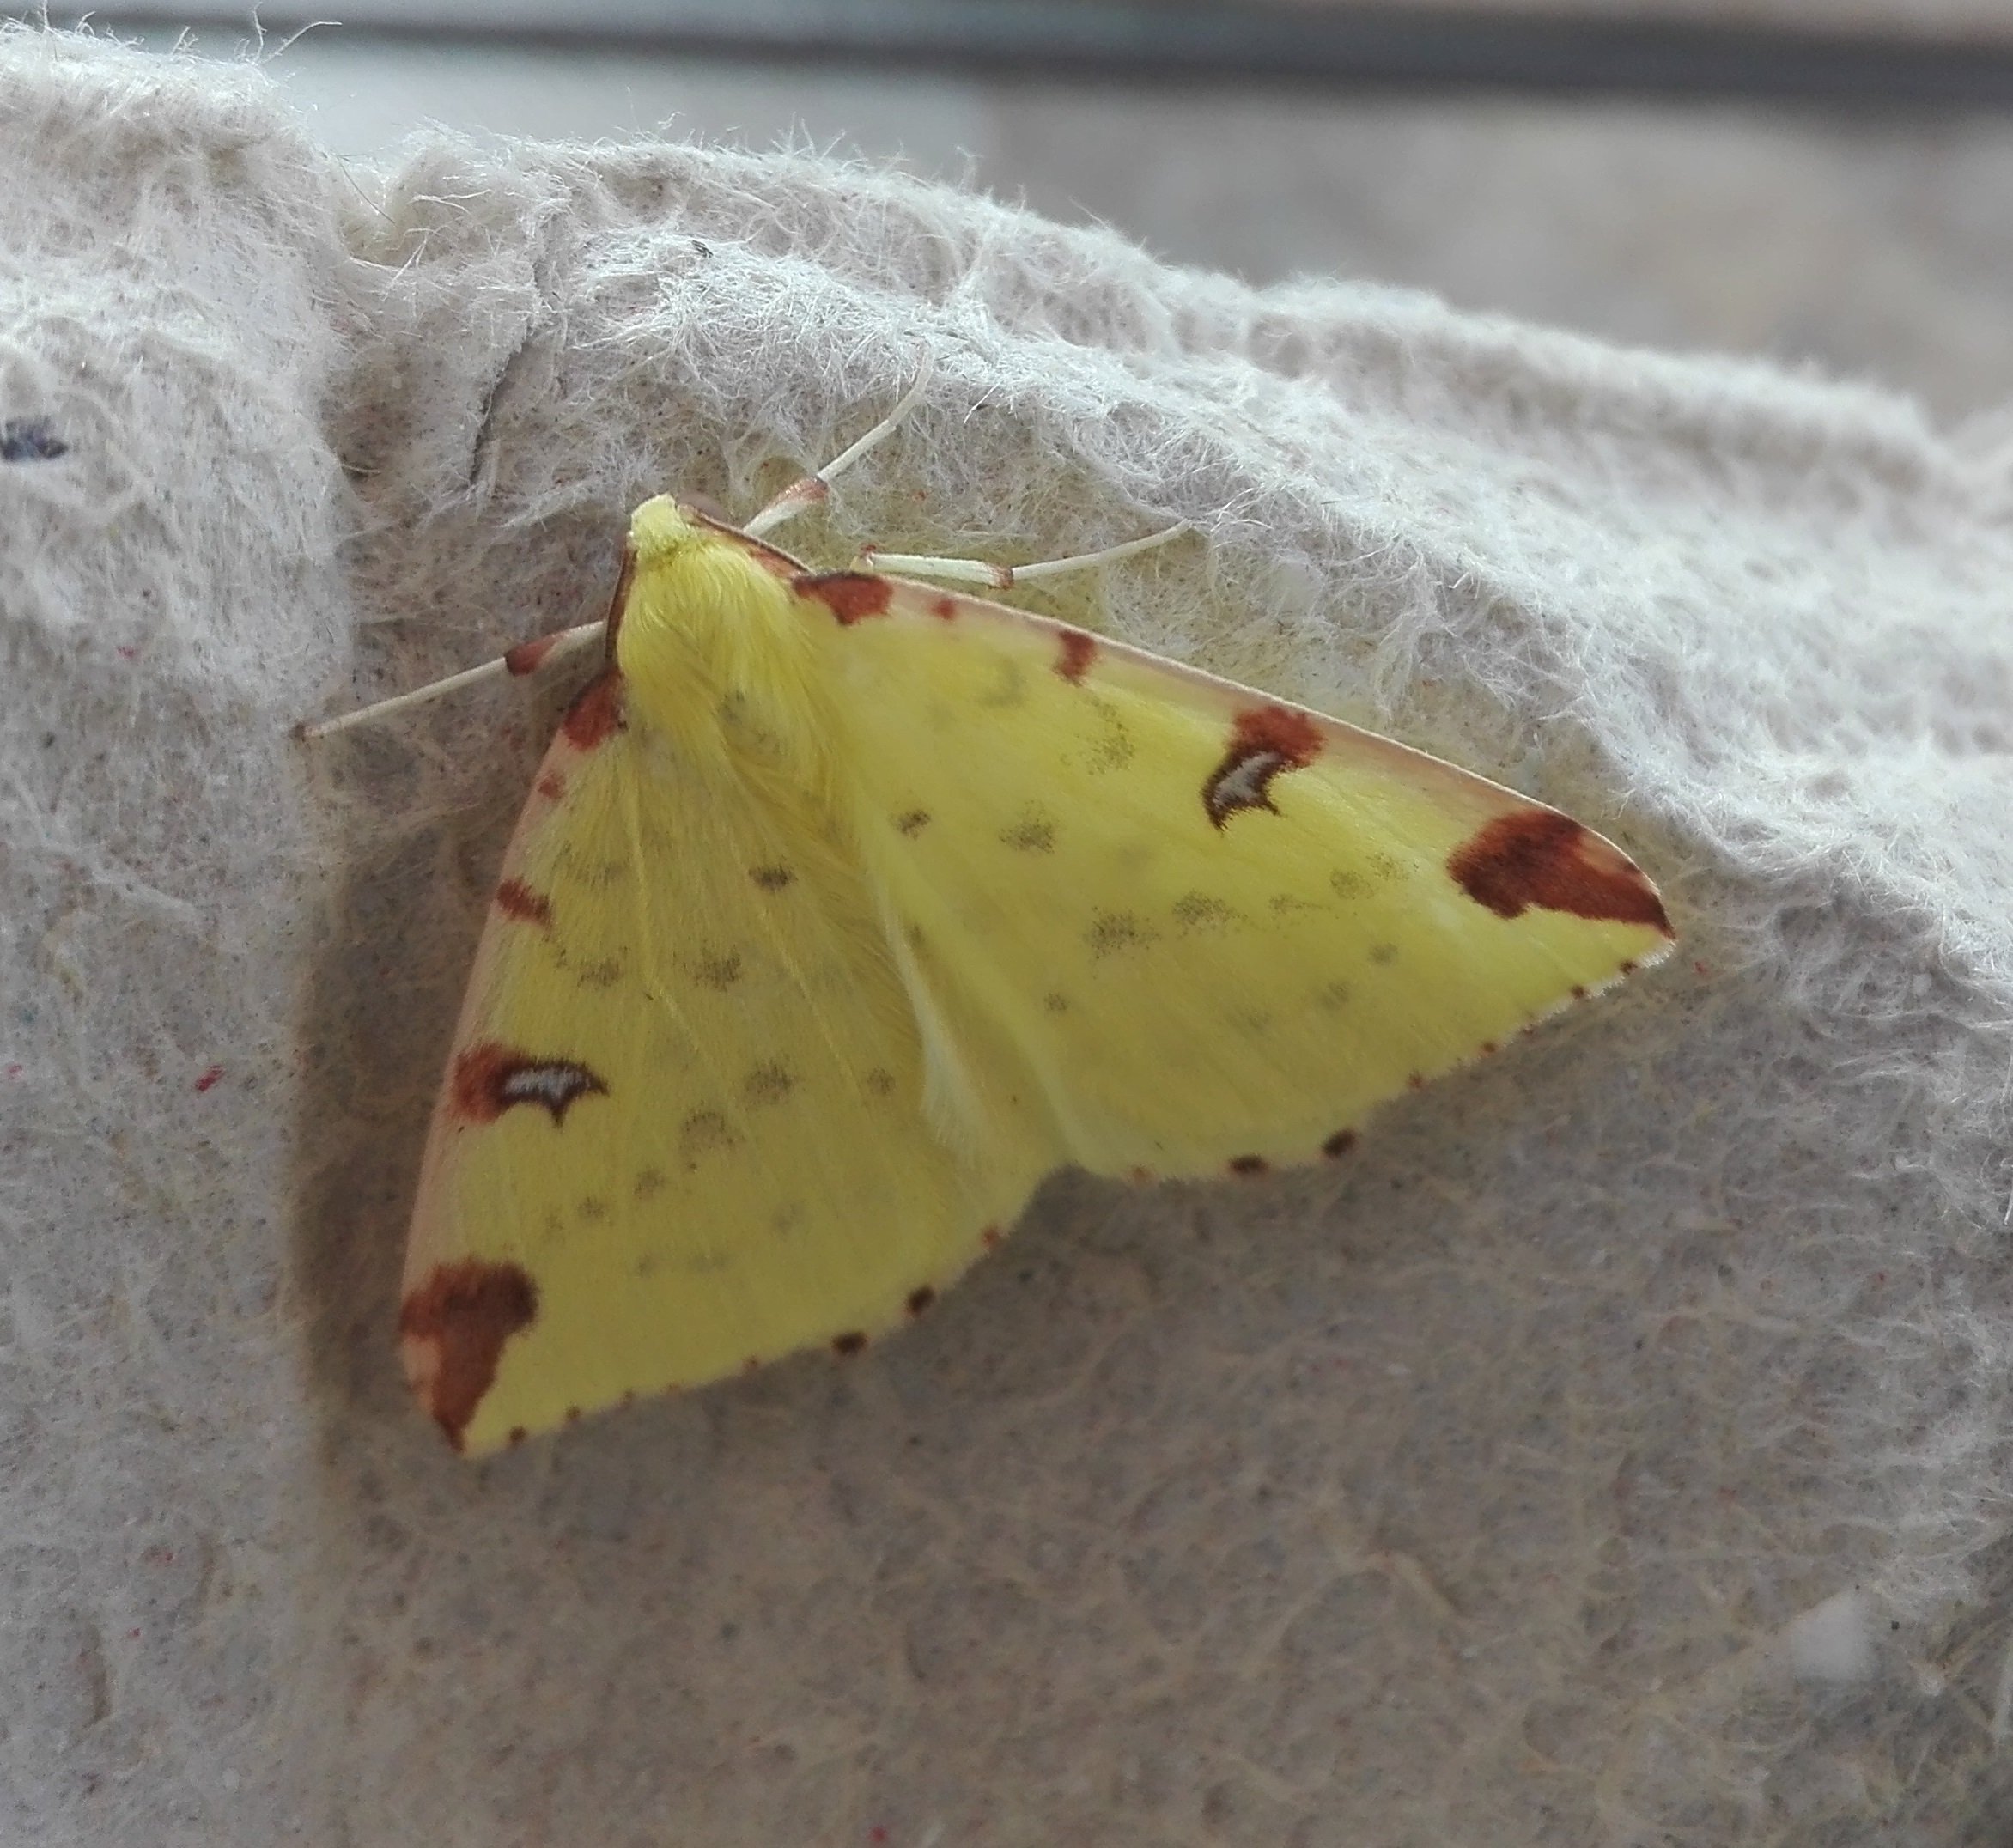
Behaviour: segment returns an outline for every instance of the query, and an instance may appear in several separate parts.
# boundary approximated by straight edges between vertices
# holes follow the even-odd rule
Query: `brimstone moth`
[[[846,1354],[916,1316],[1006,1231],[1041,1179],[1065,1164],[1128,1180],[1230,1175],[1343,1156],[1374,1105],[1498,1048],[1523,1028],[1666,954],[1673,938],[1655,888],[1615,846],[1561,813],[1388,739],[1067,624],[876,570],[813,571],[756,535],[821,494],[836,464],[738,530],[666,496],[636,510],[600,668],[562,720],[504,858],[430,1128],[411,1236],[400,1322],[407,1373],[423,1404],[459,1450],[477,1455],[636,1395],[711,1381],[820,1344]],[[508,659],[524,672],[549,646],[532,643]]]

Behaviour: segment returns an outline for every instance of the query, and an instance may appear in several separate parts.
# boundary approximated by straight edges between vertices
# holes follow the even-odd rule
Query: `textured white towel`
[[[2013,1808],[2007,1557],[2013,668],[2007,463],[1940,441],[1904,403],[1736,365],[1622,352],[1360,287],[1248,289],[982,201],[869,170],[690,148],[417,147],[395,172],[346,171],[316,151],[262,75],[15,31],[0,39],[0,1839],[59,1843],[824,1844],[1692,1845],[1992,1842]],[[1346,1171],[1136,1195],[1067,1176],[922,1326],[843,1368],[817,1356],[469,1467],[407,1405],[390,1334],[404,1225],[427,1108],[496,859],[553,707],[511,685],[306,751],[292,721],[429,679],[604,607],[627,508],[658,489],[700,489],[741,513],[882,414],[928,352],[938,369],[920,413],[791,544],[837,561],[857,542],[1025,559],[1082,550],[1183,516],[1204,535],[1049,605],[1505,776],[1619,837],[1662,882],[1686,941],[1673,963],[1478,1069],[1388,1110]]]

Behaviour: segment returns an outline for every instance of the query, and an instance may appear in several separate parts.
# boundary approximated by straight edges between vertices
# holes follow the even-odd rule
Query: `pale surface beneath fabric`
[[[0,627],[10,690],[0,721],[0,1111],[8,1237],[0,1311],[1,1838],[53,1843],[1110,1844],[1987,1844],[2013,1810],[2006,1457],[2013,655],[2007,458],[1943,442],[1900,400],[1454,315],[1424,296],[1315,283],[1256,291],[975,198],[857,168],[689,149],[419,148],[384,173],[331,163],[260,76],[18,34],[0,40],[1,286]],[[402,1239],[429,1100],[500,850],[555,708],[511,685],[303,752],[293,721],[433,678],[605,607],[627,509],[667,488],[745,511],[880,416],[929,352],[937,370],[919,412],[791,542],[835,562],[859,544],[1023,560],[1088,550],[1182,517],[1202,536],[1037,605],[1437,750],[1580,814],[1658,876],[1686,941],[1665,968],[1381,1117],[1345,1167],[1242,1186],[1133,1193],[1067,1176],[918,1328],[842,1365],[818,1356],[466,1466],[409,1407],[391,1339]]]

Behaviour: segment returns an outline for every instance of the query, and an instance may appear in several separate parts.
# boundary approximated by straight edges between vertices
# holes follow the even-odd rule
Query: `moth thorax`
[[[683,540],[641,555],[617,637],[617,654],[632,714],[691,746],[715,747],[736,757],[752,752],[780,767],[805,751],[814,753],[821,734],[811,637],[786,586],[730,542],[699,529]]]

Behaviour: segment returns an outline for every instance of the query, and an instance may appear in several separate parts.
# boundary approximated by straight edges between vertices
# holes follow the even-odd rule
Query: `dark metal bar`
[[[1965,43],[1912,37],[1526,15],[1368,5],[1229,5],[1192,0],[587,0],[567,8],[520,0],[472,6],[420,0],[353,0],[339,8],[350,33],[574,46],[606,45],[740,58],[946,69],[1000,77],[1138,82],[1273,84],[1343,90],[1470,91],[1980,110],[2013,107],[2013,38]],[[131,5],[91,14],[101,26],[174,22],[248,27],[248,10],[228,5]],[[269,40],[325,15],[312,6],[264,3],[258,17]]]

